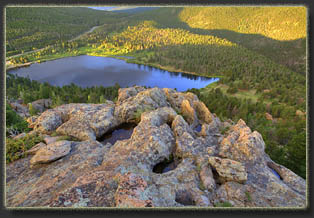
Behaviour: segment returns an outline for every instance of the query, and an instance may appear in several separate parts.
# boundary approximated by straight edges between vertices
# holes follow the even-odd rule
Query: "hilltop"
[[[210,111],[215,111],[222,121],[230,119],[236,122],[241,119],[253,130],[261,133],[265,142],[265,151],[274,161],[290,169],[301,177],[306,178],[306,90],[306,9],[302,7],[232,7],[197,8],[165,7],[133,14],[120,14],[84,9],[80,19],[88,19],[90,25],[98,25],[93,31],[78,37],[80,31],[75,31],[75,40],[68,40],[72,37],[43,41],[41,45],[47,45],[43,50],[31,52],[9,60],[15,66],[40,62],[65,57],[85,54],[109,57],[124,56],[133,56],[127,62],[142,64],[177,72],[183,72],[199,75],[220,77],[219,82],[199,90],[190,90],[202,100]],[[21,98],[26,104],[41,98],[51,98],[54,107],[67,103],[103,103],[108,94],[113,101],[117,96],[117,87],[110,89],[81,89],[73,85],[62,88],[53,87],[47,84],[38,84],[21,78],[7,82],[7,95],[15,100]],[[12,26],[11,32],[18,32],[24,25],[29,27],[31,39],[38,32],[18,18],[16,18],[16,13],[31,20],[33,9],[11,14],[11,20],[17,19],[20,25]],[[75,15],[67,23],[65,18],[61,24],[56,18],[49,21],[42,20],[45,26],[56,26],[66,33],[75,30],[67,27],[76,27]],[[33,42],[21,34],[22,38],[16,40],[13,33],[8,39],[17,42],[23,47],[31,48]],[[58,9],[52,8],[49,13],[61,16]],[[96,20],[94,15],[87,16],[91,11],[102,14]],[[51,31],[45,29],[41,34],[50,36]],[[7,52],[21,52],[18,46]],[[44,13],[39,7],[37,16]]]
[[[272,161],[264,151],[265,144],[261,135],[257,132],[250,129],[242,119],[235,123],[222,121],[213,113],[192,93],[181,93],[171,89],[150,88],[150,89],[136,86],[119,90],[117,102],[108,101],[103,104],[67,104],[45,111],[41,114],[28,120],[29,124],[33,131],[20,137],[31,137],[35,135],[43,138],[42,142],[25,151],[26,157],[6,165],[6,198],[8,207],[38,207],[42,206],[57,207],[182,207],[186,206],[213,207],[306,207],[306,181],[288,169]],[[131,123],[135,126],[130,136],[111,143],[101,143],[103,136],[121,128],[125,123]],[[229,131],[221,131],[227,127]]]

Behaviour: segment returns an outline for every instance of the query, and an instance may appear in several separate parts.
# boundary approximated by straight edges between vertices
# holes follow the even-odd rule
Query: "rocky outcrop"
[[[24,117],[28,117],[30,116],[28,107],[25,105],[24,105],[19,101],[15,102],[13,102],[9,103],[12,109],[20,116],[24,118]]]
[[[169,106],[169,104],[166,99],[164,92],[160,88],[155,88],[144,90],[140,92],[133,96],[131,95],[137,92],[135,91],[133,93],[133,88],[128,88],[118,94],[122,95],[122,97],[119,97],[115,110],[115,117],[118,117],[121,122],[138,122],[140,114],[144,112],[154,110],[160,107],[164,107]],[[130,96],[129,98],[125,98],[125,96]],[[139,88],[135,90],[141,90]]]
[[[82,142],[71,142],[72,147],[70,153],[62,158],[48,164],[40,164],[30,167],[30,160],[35,156],[28,156],[13,163],[6,166],[6,203],[8,207],[23,207],[27,206],[32,207],[40,207],[49,205],[53,198],[62,191],[70,186],[84,173],[91,172],[102,163],[103,158],[106,148],[100,143],[96,141],[86,141]]]
[[[186,206],[213,207],[228,201],[233,207],[306,207],[306,182],[288,169],[272,161],[264,151],[265,145],[261,135],[257,131],[252,132],[242,119],[235,124],[231,122],[221,123],[218,117],[212,113],[191,93],[181,93],[171,89],[145,88],[136,86],[119,90],[119,96],[116,103],[108,101],[104,104],[73,104],[63,105],[43,112],[34,122],[34,130],[40,134],[50,134],[55,131],[62,135],[72,136],[82,141],[60,141],[56,138],[47,137],[46,144],[40,143],[28,151],[29,155],[6,166],[6,177],[7,207],[38,207],[42,206],[57,207],[182,207]],[[110,132],[121,124],[130,122],[137,123],[130,138],[103,145],[97,141],[105,134]],[[157,165],[167,167],[170,161],[172,166],[170,171],[155,171]],[[222,134],[220,130],[227,127],[228,131]],[[200,132],[195,126],[201,126]]]
[[[15,101],[9,103],[13,110],[15,110],[17,114],[24,118],[30,117],[29,106],[24,104],[22,99],[19,99]],[[28,103],[32,105],[33,109],[37,111],[39,113],[41,113],[48,109],[49,109],[52,104],[52,100],[50,99],[40,99],[30,103]],[[32,128],[34,127],[29,127]]]
[[[95,140],[100,137],[106,132],[110,130],[119,125],[118,119],[113,115],[115,105],[110,100],[105,104],[72,104],[64,105],[48,110],[44,112],[37,118],[35,122],[31,121],[33,126],[36,131],[46,134],[50,134],[55,131],[61,135],[65,135],[72,136],[81,140]]]
[[[40,113],[44,112],[47,109],[52,105],[52,100],[50,99],[40,99],[38,100],[37,100],[31,103],[34,109],[38,111]]]

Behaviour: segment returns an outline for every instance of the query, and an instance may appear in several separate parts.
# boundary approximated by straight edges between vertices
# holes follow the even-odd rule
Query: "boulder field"
[[[288,169],[276,163],[264,152],[265,144],[260,133],[252,131],[241,118],[237,123],[223,122],[214,114],[192,93],[183,93],[170,89],[136,87],[120,89],[117,103],[109,101],[103,104],[68,104],[44,111],[41,115],[28,120],[30,126],[36,134],[40,134],[46,137],[45,141],[32,148],[26,157],[6,165],[6,207],[185,207],[189,206],[200,207],[215,207],[226,204],[236,207],[306,207],[306,181]],[[102,137],[117,129],[125,123],[136,123],[130,138],[117,141],[113,144],[100,142]],[[162,172],[155,171],[156,165],[170,162],[175,163],[170,170]],[[57,140],[48,136],[53,133],[69,136],[78,139],[77,141]]]

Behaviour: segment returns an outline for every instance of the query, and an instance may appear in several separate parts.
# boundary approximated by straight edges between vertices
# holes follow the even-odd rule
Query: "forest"
[[[266,145],[266,151],[273,160],[289,168],[304,178],[306,177],[306,115],[301,115],[307,111],[306,84],[306,7],[213,7],[209,8],[185,7],[166,7],[127,15],[119,13],[98,11],[82,8],[57,8],[48,12],[46,8],[24,10],[12,8],[7,8],[7,55],[9,63],[16,65],[39,62],[70,56],[85,54],[108,57],[119,55],[134,56],[126,62],[143,64],[175,72],[184,72],[197,75],[221,77],[219,82],[200,89],[188,90],[194,93],[215,113],[224,121],[230,119],[237,122],[241,117],[251,129],[261,133]],[[23,99],[25,104],[41,98],[52,98],[54,107],[66,103],[86,102],[91,103],[103,103],[106,99],[115,101],[119,85],[112,87],[103,87],[81,88],[73,84],[69,86],[55,87],[45,83],[41,84],[26,78],[18,78],[7,74],[6,81],[7,99]],[[20,119],[8,119],[8,115],[13,117],[11,110],[7,106],[7,126],[23,123]],[[94,26],[100,27],[74,41],[69,40]],[[39,25],[31,25],[24,20],[36,20]],[[42,50],[22,55],[25,51],[35,50],[42,47]],[[273,119],[267,119],[265,114],[270,114]],[[20,131],[25,131],[25,126],[21,125]],[[50,14],[44,20],[42,14]],[[9,57],[16,54],[22,54],[16,57]],[[79,19],[84,19],[84,25],[79,25],[83,22]],[[81,18],[77,19],[78,12]],[[221,16],[225,19],[216,19]]]
[[[93,27],[106,23],[114,23],[116,20],[125,17],[123,15],[114,13],[87,9],[82,7],[53,7],[53,11],[51,7],[8,7],[6,10],[6,53],[8,57],[17,54],[38,49],[57,42],[67,41]]]

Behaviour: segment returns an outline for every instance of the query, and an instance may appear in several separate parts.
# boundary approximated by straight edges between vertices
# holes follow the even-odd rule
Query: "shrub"
[[[26,156],[24,152],[27,150],[31,149],[32,147],[38,143],[43,141],[42,137],[41,137],[37,135],[26,135],[26,136],[20,139],[14,140],[16,139],[6,138],[6,163],[9,163],[24,157]]]
[[[252,200],[250,193],[247,191],[246,190],[245,194],[247,198],[247,199],[250,203]]]
[[[144,108],[138,109],[136,110],[134,114],[134,118],[132,118],[136,121],[134,122],[140,122],[142,113],[150,111],[154,110],[153,109],[153,108],[149,106],[145,106]]]
[[[56,140],[59,141],[63,140],[72,141],[78,141],[80,140],[72,136],[63,135],[65,136],[61,136]]]
[[[230,202],[226,201],[224,202],[220,202],[215,204],[214,206],[217,207],[233,207],[233,206]]]
[[[7,135],[11,135],[11,130],[14,130],[17,134],[23,132],[27,132],[31,129],[28,128],[28,123],[13,110],[9,104],[6,104],[6,133]]]
[[[201,180],[199,186],[200,190],[202,190],[202,191],[206,190],[206,188],[202,181]]]
[[[228,126],[224,127],[223,126],[220,130],[222,135],[223,135],[231,128]]]
[[[29,112],[31,116],[37,115],[39,112],[39,110],[35,109],[31,103],[30,102],[28,106],[29,108]]]
[[[228,92],[226,93],[233,94],[239,91],[238,90],[236,87],[229,87],[227,91]]]

